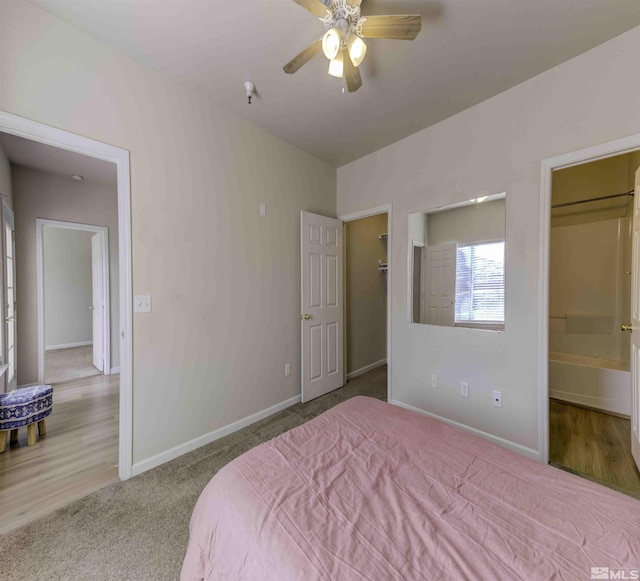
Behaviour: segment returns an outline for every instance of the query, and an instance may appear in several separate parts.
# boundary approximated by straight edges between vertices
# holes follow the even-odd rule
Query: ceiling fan
[[[293,74],[317,54],[321,49],[330,62],[328,74],[345,79],[348,91],[355,92],[362,86],[362,80],[358,67],[364,59],[367,48],[362,38],[380,38],[404,40],[414,40],[421,29],[421,15],[387,15],[361,16],[360,7],[362,0],[335,0],[327,5],[320,0],[293,0],[298,4],[319,18],[327,30],[324,35],[313,42],[283,67],[285,73]]]

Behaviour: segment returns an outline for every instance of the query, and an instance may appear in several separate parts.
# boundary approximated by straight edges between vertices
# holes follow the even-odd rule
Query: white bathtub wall
[[[610,220],[552,228],[551,233],[550,278],[550,314],[551,318],[549,347],[552,352],[570,353],[615,360],[629,361],[629,340],[619,329],[628,310],[624,286],[629,283],[625,262],[627,252],[629,229],[629,217]]]
[[[627,274],[631,264],[631,221],[632,197],[622,197],[617,199],[559,208],[552,211],[550,293],[550,351],[578,354],[623,361],[628,369],[630,357],[630,339],[628,334],[620,331],[620,324],[630,322],[630,278]],[[552,203],[558,204],[633,191],[633,178],[640,159],[639,151],[561,170],[554,173]]]
[[[550,353],[549,366],[549,397],[564,401],[622,415],[629,416],[631,409],[631,381],[630,372],[606,366],[608,362],[586,357],[574,356]]]

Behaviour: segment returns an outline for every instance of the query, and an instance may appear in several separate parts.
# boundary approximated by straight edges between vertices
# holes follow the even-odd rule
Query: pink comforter
[[[307,423],[253,449],[221,469],[203,491],[191,518],[190,539],[181,575],[182,581],[205,579],[254,580],[364,579],[368,580],[451,579],[488,580],[591,579],[591,567],[626,568],[624,580],[632,578],[640,563],[640,501],[520,456],[473,435],[428,418],[370,398],[356,396]]]

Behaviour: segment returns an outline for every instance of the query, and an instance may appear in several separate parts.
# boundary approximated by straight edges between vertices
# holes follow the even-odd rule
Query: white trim
[[[37,270],[36,274],[37,294],[38,370],[38,382],[43,385],[45,381],[45,335],[44,322],[45,318],[44,297],[44,243],[43,230],[45,226],[96,233],[102,237],[102,246],[103,294],[105,305],[103,316],[103,366],[105,375],[109,375],[111,358],[111,315],[110,292],[109,243],[108,227],[63,221],[37,218],[36,223],[36,236]]]
[[[346,375],[347,380],[353,379],[368,372],[381,366],[386,365],[387,361],[386,358],[378,361],[351,372]]]
[[[118,366],[111,368],[111,374],[119,374],[120,372],[120,367]]]
[[[546,464],[549,458],[549,408],[548,361],[549,274],[550,220],[553,171],[635,151],[640,149],[640,133],[630,136],[543,160],[541,164],[540,230],[539,289],[539,308],[540,314],[538,331],[539,335],[538,360],[539,392],[539,451],[540,461]]]
[[[393,262],[392,260],[393,236],[392,204],[386,204],[372,208],[344,215],[337,217],[345,223],[359,219],[387,213],[387,262],[388,266],[387,271],[387,330],[386,328],[387,348],[386,358],[387,366],[387,399],[389,402],[392,398],[392,343],[391,339],[392,333],[392,283]],[[347,324],[344,329],[346,337]],[[344,293],[346,293],[346,285],[344,285]]]
[[[126,479],[132,476],[133,421],[132,350],[132,285],[131,240],[131,204],[129,151],[8,113],[0,111],[0,131],[114,163],[117,169],[118,212],[120,303],[120,361],[119,432],[119,455],[118,462],[120,479]]]
[[[64,344],[45,346],[44,350],[49,351],[62,349],[78,347],[87,346],[93,345],[93,341],[83,341],[79,342]]]
[[[397,406],[429,417],[443,422],[447,424],[481,437],[496,444],[515,452],[535,460],[540,460],[538,451],[483,431],[449,419],[396,400],[390,400],[389,403]]]
[[[190,452],[194,450],[246,427],[296,404],[300,403],[301,395],[296,396],[220,428],[141,461],[132,465],[132,475],[136,476],[142,473]]]

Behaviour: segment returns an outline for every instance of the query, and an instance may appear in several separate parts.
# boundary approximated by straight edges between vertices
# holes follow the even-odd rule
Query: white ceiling
[[[20,137],[0,132],[0,147],[12,163],[49,173],[70,178],[74,174],[80,175],[87,181],[116,186],[117,182],[117,170],[115,164]]]
[[[640,24],[640,0],[363,0],[362,14],[421,14],[423,28],[415,42],[368,39],[368,52],[361,69],[363,87],[354,94],[342,93],[342,81],[326,75],[327,61],[321,53],[292,76],[284,73],[281,67],[325,30],[318,19],[290,0],[30,0],[37,5],[145,65],[201,93],[222,107],[337,167],[348,163],[469,107],[604,42]],[[243,83],[252,79],[259,96],[248,106]]]

